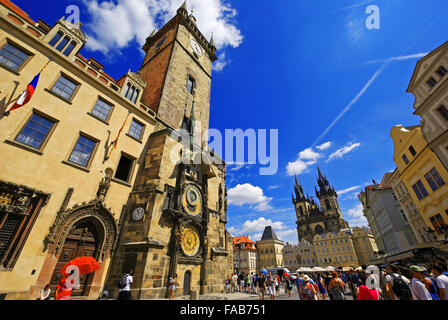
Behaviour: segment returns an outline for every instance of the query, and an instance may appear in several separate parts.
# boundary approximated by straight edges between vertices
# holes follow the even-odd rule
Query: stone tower
[[[188,14],[186,1],[178,10],[176,16],[158,31],[154,31],[143,46],[146,55],[138,74],[147,85],[142,94],[142,102],[157,114],[158,121],[146,144],[146,153],[140,158],[143,163],[128,201],[121,227],[120,238],[109,276],[108,289],[115,290],[117,279],[130,270],[134,270],[134,299],[166,298],[170,278],[178,275],[177,295],[188,295],[193,291],[202,294],[222,292],[225,277],[233,272],[233,255],[232,238],[226,230],[227,193],[225,188],[226,166],[209,149],[207,143],[201,140],[201,131],[208,129],[209,120],[212,61],[216,60],[216,49],[212,40],[207,41],[197,27],[195,16]],[[188,135],[188,148],[178,148],[179,129],[185,129]],[[205,157],[214,161],[202,161]]]
[[[295,208],[297,220],[297,227],[299,242],[303,239],[312,242],[315,235],[331,232],[338,232],[342,229],[349,228],[348,223],[344,220],[337,200],[338,196],[334,188],[329,182],[326,176],[323,175],[320,169],[318,169],[318,181],[319,190],[315,187],[316,196],[319,200],[319,205],[314,199],[309,196],[305,196],[303,188],[296,176],[294,190],[296,194],[291,197]]]

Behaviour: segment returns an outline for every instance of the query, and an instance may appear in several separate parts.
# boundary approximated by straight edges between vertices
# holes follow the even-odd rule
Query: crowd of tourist
[[[239,292],[259,295],[260,300],[264,300],[267,295],[273,301],[280,293],[280,288],[284,287],[285,292],[291,299],[293,290],[297,294],[300,300],[346,300],[349,295],[355,300],[448,300],[448,267],[445,259],[439,256],[434,258],[427,264],[410,265],[398,262],[389,264],[370,267],[364,266],[356,269],[353,267],[346,271],[339,269],[326,272],[301,274],[281,272],[274,274],[265,270],[258,274],[248,274],[244,273],[228,276],[226,280],[226,293],[232,293]]]

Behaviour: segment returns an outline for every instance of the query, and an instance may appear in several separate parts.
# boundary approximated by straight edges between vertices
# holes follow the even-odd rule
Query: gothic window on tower
[[[167,37],[166,36],[164,37],[159,41],[155,47],[155,50],[158,50],[162,45],[165,41]]]
[[[331,207],[330,202],[327,198],[325,201],[325,202],[327,210],[331,210]]]
[[[194,95],[195,94],[196,80],[190,75],[189,74],[187,81],[187,91],[192,95]]]
[[[115,174],[114,178],[121,181],[126,183],[130,183],[130,182],[135,164],[136,159],[128,155],[124,154],[122,154]]]

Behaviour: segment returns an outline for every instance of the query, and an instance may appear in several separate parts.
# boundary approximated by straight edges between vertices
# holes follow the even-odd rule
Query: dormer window
[[[128,82],[125,93],[125,97],[133,103],[137,103],[136,102],[140,94],[140,90],[135,87],[135,86]]]
[[[53,47],[56,45],[63,36],[63,33],[61,32],[59,32],[50,40],[49,45]]]
[[[56,50],[60,51],[61,53],[62,51],[66,46],[69,43],[70,39],[68,36],[65,36],[61,42],[60,42],[56,48]]]

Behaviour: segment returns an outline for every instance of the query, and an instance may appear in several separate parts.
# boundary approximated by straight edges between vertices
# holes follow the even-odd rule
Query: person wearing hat
[[[302,277],[302,279],[304,284],[303,287],[302,300],[316,300],[316,292],[315,288],[310,282],[310,277],[307,275],[306,275]]]
[[[414,265],[409,268],[412,273],[413,277],[411,283],[411,287],[413,300],[432,300],[432,298],[425,285],[423,282],[425,269],[417,265]]]

